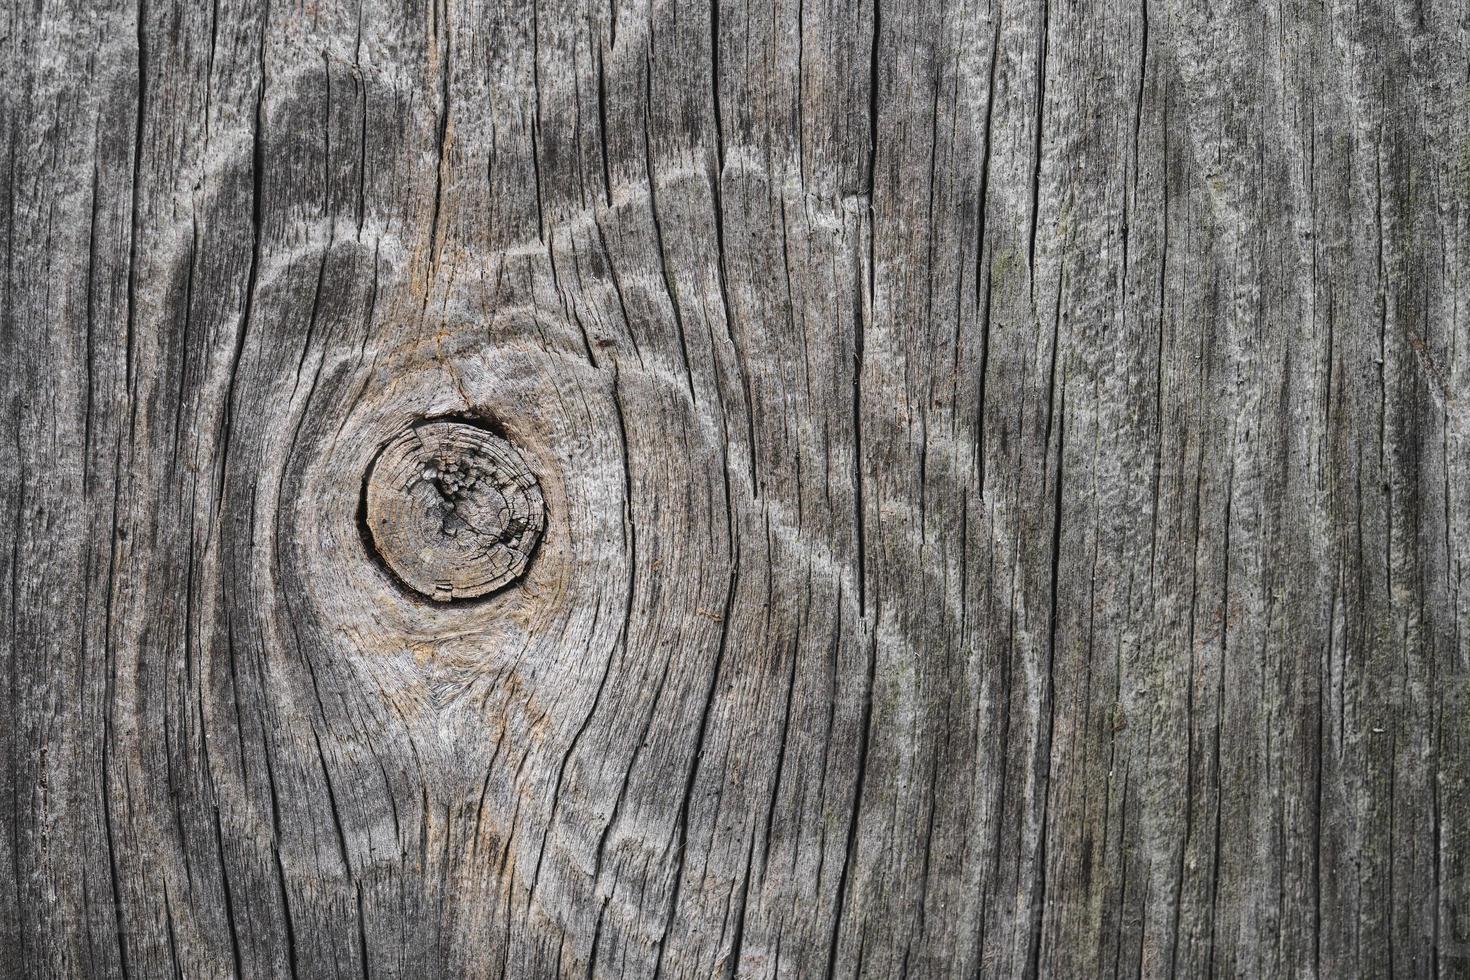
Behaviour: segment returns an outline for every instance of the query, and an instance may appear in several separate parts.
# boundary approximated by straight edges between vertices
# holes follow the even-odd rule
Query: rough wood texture
[[[3,227],[0,649],[0,973],[8,977],[1467,976],[1470,951],[1470,17],[1463,2],[880,1],[462,0],[327,3],[26,0],[3,12]],[[363,545],[361,482],[376,453],[419,418],[485,418],[524,456],[547,501],[545,534],[524,579],[477,602],[430,603],[402,591]]]

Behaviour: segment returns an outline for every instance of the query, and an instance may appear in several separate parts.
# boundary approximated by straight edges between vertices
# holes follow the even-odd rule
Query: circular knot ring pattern
[[[375,552],[404,585],[438,602],[485,596],[517,580],[524,572],[545,528],[546,514],[541,488],[518,452],[507,441],[476,425],[457,421],[428,421],[413,426],[386,445],[372,462],[365,484],[365,517]]]

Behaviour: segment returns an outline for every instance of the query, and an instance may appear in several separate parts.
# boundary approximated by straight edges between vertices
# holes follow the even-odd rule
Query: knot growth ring
[[[425,421],[411,427],[382,448],[371,464],[365,482],[365,518],[372,548],[401,583],[424,596],[440,602],[484,596],[516,581],[524,573],[545,529],[546,511],[539,484],[514,446],[486,429],[464,421]]]

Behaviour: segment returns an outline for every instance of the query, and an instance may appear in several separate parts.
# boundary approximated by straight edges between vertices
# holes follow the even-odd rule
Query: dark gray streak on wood
[[[0,974],[7,977],[776,976],[1461,976],[1470,970],[1470,591],[1462,587],[1470,542],[1470,22],[1463,4],[1374,0],[1363,3],[733,2],[128,3],[12,3],[3,15],[0,535]],[[364,544],[362,478],[381,449],[420,419],[491,418],[541,484],[547,526],[523,578],[475,602],[429,603],[400,587]]]

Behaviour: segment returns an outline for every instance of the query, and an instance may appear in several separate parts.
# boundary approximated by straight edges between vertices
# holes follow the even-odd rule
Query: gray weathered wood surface
[[[1470,10],[1463,1],[1068,2],[480,0],[336,3],[11,0],[3,17],[0,525],[0,973],[7,977],[1467,976],[1470,947]],[[359,516],[363,474],[377,450],[419,418],[483,417],[524,455],[547,499],[547,531],[524,580],[488,599],[439,605],[409,596],[366,551]]]

